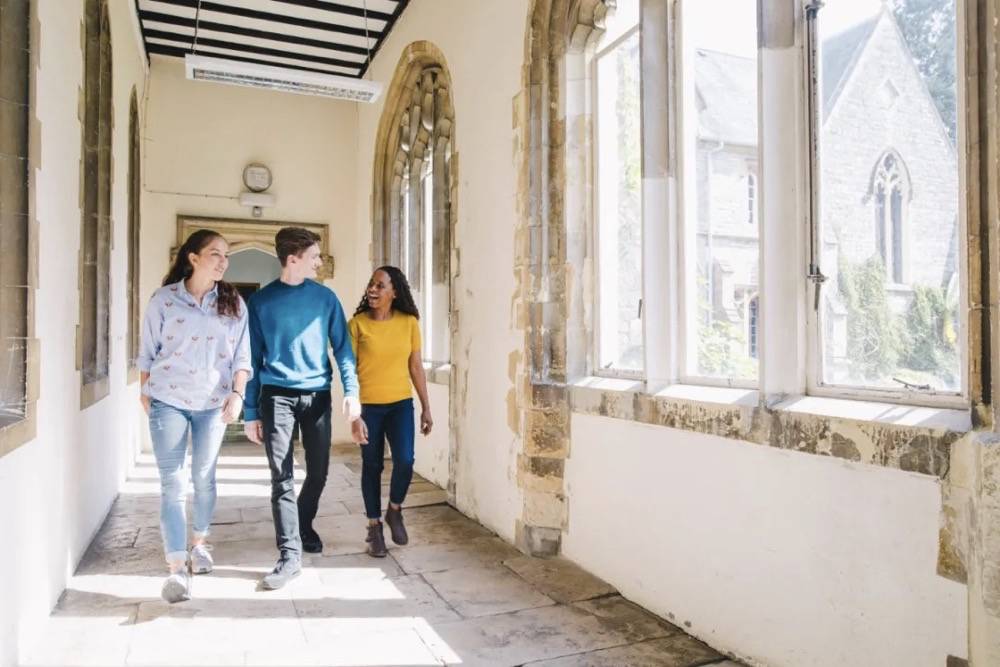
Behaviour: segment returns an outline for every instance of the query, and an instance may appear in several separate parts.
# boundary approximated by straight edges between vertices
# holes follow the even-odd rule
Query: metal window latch
[[[815,264],[811,264],[806,278],[814,284],[814,310],[818,311],[820,302],[820,296],[823,283],[829,278],[821,272],[819,266]]]
[[[641,297],[638,302],[638,306],[637,319],[641,319],[642,317],[643,304],[643,300]]]
[[[926,391],[930,391],[932,388],[930,384],[921,384],[911,383],[893,376],[892,380],[902,385],[907,390]]]

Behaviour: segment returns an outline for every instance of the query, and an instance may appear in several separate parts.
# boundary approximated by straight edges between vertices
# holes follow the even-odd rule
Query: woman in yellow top
[[[363,297],[348,325],[357,362],[362,418],[352,423],[354,440],[360,443],[363,463],[361,485],[368,520],[368,553],[375,557],[385,557],[387,553],[381,519],[381,478],[384,460],[384,442],[388,439],[393,461],[388,508],[384,516],[394,542],[403,546],[408,540],[400,511],[413,475],[415,426],[411,384],[415,387],[421,403],[420,431],[425,435],[430,433],[433,424],[421,356],[419,314],[404,274],[396,267],[382,266],[373,273]]]

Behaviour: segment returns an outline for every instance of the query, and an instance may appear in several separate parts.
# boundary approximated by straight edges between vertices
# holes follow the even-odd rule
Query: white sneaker
[[[211,545],[200,544],[193,547],[190,552],[191,573],[196,574],[204,574],[209,573],[213,570],[214,562],[210,553],[212,549]]]
[[[164,600],[170,603],[175,603],[190,600],[191,596],[191,579],[189,574],[186,569],[173,573],[171,573],[164,582],[161,591],[161,595]]]

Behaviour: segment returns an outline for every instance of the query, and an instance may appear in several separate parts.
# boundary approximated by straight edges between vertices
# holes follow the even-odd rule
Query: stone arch
[[[585,179],[590,167],[589,139],[590,116],[585,104],[567,104],[567,60],[584,57],[585,51],[603,35],[606,16],[616,7],[616,0],[533,0],[529,11],[521,92],[517,101],[517,157],[520,219],[516,231],[515,260],[517,323],[525,332],[525,347],[507,403],[516,404],[523,451],[518,460],[518,480],[524,499],[522,515],[514,529],[517,546],[524,552],[542,556],[559,554],[566,517],[563,471],[569,448],[569,380],[585,372],[587,334],[582,303],[570,297],[573,267],[584,266],[592,208]]]
[[[81,223],[79,362],[81,373],[81,406],[86,408],[109,393],[110,327],[111,201],[113,104],[111,31],[107,0],[87,0],[84,6],[83,79],[83,108],[81,166]]]
[[[430,348],[432,369],[428,376],[430,382],[448,385],[449,419],[448,490],[453,501],[456,493],[461,420],[466,382],[461,359],[452,352],[458,348],[460,309],[454,286],[459,274],[456,234],[458,215],[458,157],[451,75],[443,52],[430,41],[415,41],[403,49],[387,92],[374,144],[372,210],[372,259],[375,266],[386,263],[398,265],[407,273],[416,296],[422,290],[433,290],[433,312],[423,312],[421,320],[430,321],[434,339]],[[424,232],[430,224],[433,258],[429,274],[422,271]],[[431,171],[431,220],[424,216],[422,176]],[[429,276],[427,285],[422,284],[424,274]],[[408,216],[406,210],[419,212]]]
[[[138,380],[139,376],[135,363],[139,353],[140,339],[140,283],[139,278],[141,209],[141,146],[137,91],[133,85],[130,97],[129,110],[127,206],[127,243],[128,251],[126,284],[128,313],[127,364],[130,382]]]
[[[402,208],[403,179],[409,168],[423,163],[428,149],[440,160],[447,173],[441,184],[447,188],[446,199],[449,204],[443,230],[450,242],[455,212],[457,153],[454,147],[454,107],[451,92],[451,77],[443,54],[438,47],[428,41],[418,41],[407,46],[401,55],[387,93],[375,141],[373,184],[373,241],[372,256],[374,263],[398,262],[402,248],[402,230],[399,225]],[[419,176],[409,169],[410,179]],[[443,266],[446,271],[450,264],[448,260]]]

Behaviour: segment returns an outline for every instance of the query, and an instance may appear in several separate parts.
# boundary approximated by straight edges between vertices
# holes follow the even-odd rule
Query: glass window
[[[600,369],[639,372],[644,368],[642,313],[642,211],[641,188],[641,75],[639,54],[640,35],[637,27],[609,44],[596,58],[596,127],[597,233],[599,292],[599,339],[598,362]]]
[[[28,400],[27,393],[30,283],[29,262],[28,158],[29,74],[29,43],[30,3],[25,0],[6,2],[0,14],[0,29],[3,35],[4,56],[0,61],[0,80],[6,93],[0,97],[0,112],[5,121],[0,128],[0,234],[0,326],[0,429],[25,418]]]
[[[962,385],[961,357],[959,191],[960,152],[956,144],[958,99],[956,77],[956,12],[954,0],[869,0],[850,3],[828,3],[818,14],[819,75],[818,108],[819,168],[817,181],[819,201],[818,250],[821,270],[827,277],[820,305],[822,362],[821,377],[824,384],[914,391],[961,392]]]
[[[757,34],[756,3],[743,0],[693,0],[680,3],[680,86],[681,180],[680,215],[683,237],[682,265],[684,338],[683,375],[689,378],[716,380],[731,384],[753,384],[757,379],[756,340],[752,346],[747,336],[758,330],[747,323],[749,296],[758,292],[759,243],[758,202]]]

